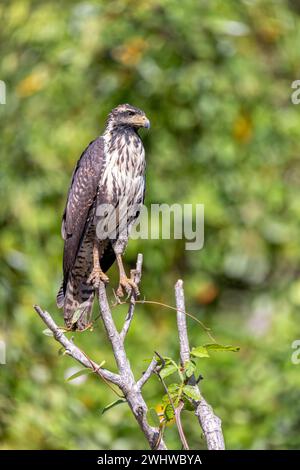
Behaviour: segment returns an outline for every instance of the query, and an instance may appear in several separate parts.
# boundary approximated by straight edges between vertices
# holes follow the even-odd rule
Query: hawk
[[[128,104],[122,104],[113,109],[108,117],[104,133],[89,144],[82,154],[74,170],[63,215],[61,231],[64,242],[63,265],[63,281],[57,296],[57,306],[64,309],[64,320],[67,328],[82,330],[89,326],[94,297],[101,280],[105,284],[110,280],[105,273],[116,260],[119,270],[119,283],[117,291],[118,296],[124,295],[124,291],[129,294],[133,292],[138,295],[138,288],[132,279],[127,277],[123,266],[122,257],[128,242],[129,231],[139,214],[140,209],[144,201],[145,187],[145,151],[138,132],[140,128],[150,128],[150,123],[143,111]]]

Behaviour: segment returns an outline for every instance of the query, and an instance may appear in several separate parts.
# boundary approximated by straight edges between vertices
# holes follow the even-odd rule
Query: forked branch
[[[140,379],[136,381],[125,349],[124,342],[133,318],[136,301],[134,293],[130,298],[128,311],[121,332],[117,330],[110,308],[106,293],[105,286],[101,281],[98,294],[100,313],[116,362],[118,373],[113,373],[97,364],[67,337],[64,329],[58,327],[50,314],[36,305],[33,307],[56,339],[64,348],[66,353],[84,366],[91,370],[103,380],[118,387],[121,392],[121,396],[126,400],[151,449],[163,450],[167,449],[163,439],[161,427],[150,426],[147,420],[148,409],[142,395],[142,388],[150,378],[157,370],[157,360],[155,356]],[[203,398],[198,402],[194,402],[195,412],[203,431],[209,449],[224,449],[224,443],[220,420],[214,414],[210,407]],[[182,365],[189,359],[189,346],[187,333],[183,286],[182,281],[178,281],[175,288],[177,311],[177,320],[179,335]],[[139,254],[137,260],[136,269],[132,273],[133,279],[138,286],[141,279],[143,255]],[[181,427],[181,440],[185,443],[184,448],[188,447]],[[176,421],[180,421],[180,408],[176,413]],[[192,376],[191,381],[196,381]]]

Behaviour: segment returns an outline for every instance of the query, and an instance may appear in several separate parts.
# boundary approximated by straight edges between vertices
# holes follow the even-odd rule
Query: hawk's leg
[[[120,278],[119,279],[119,285],[117,290],[116,293],[118,297],[122,297],[124,294],[124,289],[129,296],[132,292],[137,296],[139,295],[139,291],[138,287],[132,278],[128,278],[127,276],[123,265],[122,256],[120,253],[116,253],[116,260],[118,265]]]
[[[109,283],[109,279],[108,277],[102,270],[100,264],[100,259],[101,253],[99,245],[98,240],[93,241],[93,268],[91,273],[89,277],[88,278],[87,282],[91,284],[96,288],[99,288],[100,282],[101,281],[105,283]]]

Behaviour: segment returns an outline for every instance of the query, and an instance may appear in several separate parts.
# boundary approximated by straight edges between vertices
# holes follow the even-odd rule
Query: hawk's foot
[[[116,292],[117,297],[123,297],[124,295],[124,289],[128,296],[132,294],[134,294],[139,297],[139,290],[137,284],[131,279],[126,276],[121,276],[120,279],[118,288]]]
[[[106,285],[109,281],[109,279],[107,275],[99,268],[93,268],[93,269],[89,277],[88,278],[87,283],[92,284],[95,288],[99,288],[100,282],[101,281],[105,283]]]

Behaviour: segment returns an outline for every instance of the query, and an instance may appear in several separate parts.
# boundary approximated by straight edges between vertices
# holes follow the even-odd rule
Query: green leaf
[[[170,397],[173,402],[176,402],[180,388],[179,384],[173,383],[168,386],[168,394],[165,394],[162,398],[162,402],[166,407],[169,403],[170,405]]]
[[[173,408],[171,404],[169,404],[165,407],[164,414],[165,418],[167,421],[171,421],[174,417],[174,412]]]
[[[67,352],[65,348],[63,347],[61,347],[58,351],[58,355],[61,356],[65,355]]]
[[[205,346],[203,346],[193,347],[190,354],[195,357],[200,358],[206,357],[210,357],[207,350]]]
[[[123,403],[126,403],[126,400],[124,399],[118,399],[114,401],[104,407],[101,413],[102,415],[112,408],[117,406]]]
[[[159,427],[160,425],[160,420],[158,415],[155,409],[154,408],[150,408],[147,412],[147,420],[149,425],[155,427]]]
[[[186,396],[187,397],[192,399],[196,401],[198,401],[202,398],[201,397],[199,390],[197,386],[187,385],[186,384],[183,388],[183,392]]]
[[[163,365],[166,366],[170,364],[176,365],[175,361],[172,358],[165,356],[161,359],[163,359],[163,364],[160,358],[157,359],[158,366],[159,365],[165,364]]]
[[[68,382],[74,379],[83,375],[85,375],[93,373],[93,371],[89,369],[85,368],[83,369],[81,369],[66,379],[66,382]]]
[[[204,346],[207,350],[224,351],[238,352],[240,349],[240,347],[239,346],[223,345],[215,343],[208,343],[210,344],[205,344]]]
[[[193,375],[196,369],[196,365],[195,362],[191,361],[186,361],[184,365],[184,368],[186,376],[189,378]]]
[[[67,383],[68,382],[76,378],[82,376],[80,375],[85,375],[94,373],[96,371],[87,368],[83,368],[81,369],[66,379]],[[105,364],[105,360],[104,360],[99,364],[98,369],[99,370]]]
[[[168,394],[165,394],[165,396],[164,394],[162,398],[162,402],[164,405],[168,405],[166,404],[170,403],[170,402]]]
[[[190,400],[191,399],[189,399],[185,396],[183,396],[184,406],[183,410],[186,411],[194,411],[194,408]]]
[[[171,364],[167,365],[160,371],[160,377],[164,379],[169,376],[176,372],[177,372],[178,368],[177,365]]]
[[[71,321],[72,326],[73,325],[78,321],[82,313],[82,308],[77,309],[74,313]]]
[[[47,336],[53,336],[53,333],[50,329],[46,328],[48,329],[44,329],[42,333]]]
[[[177,383],[173,383],[168,386],[168,391],[170,395],[172,395],[176,394],[179,388],[179,385]]]

